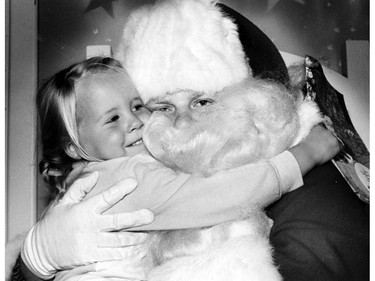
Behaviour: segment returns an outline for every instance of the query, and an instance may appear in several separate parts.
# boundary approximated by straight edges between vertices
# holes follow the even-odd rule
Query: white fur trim
[[[323,117],[317,104],[313,101],[305,99],[301,103],[297,110],[298,116],[299,116],[300,128],[298,134],[293,143],[292,146],[296,145],[306,138],[306,137],[314,126],[318,124],[323,122]]]
[[[179,89],[188,89],[196,91],[215,92],[225,87],[239,82],[250,75],[251,71],[249,66],[238,35],[237,27],[232,20],[224,16],[219,7],[215,5],[217,1],[205,0],[170,0],[158,2],[153,6],[145,6],[131,14],[123,32],[123,37],[116,52],[115,57],[123,63],[145,102],[151,99]]]
[[[171,260],[164,264],[153,269],[146,280],[153,281],[205,281],[209,280],[222,281],[234,280],[239,281],[245,281],[252,280],[261,281],[265,280],[272,281],[281,281],[282,277],[273,263],[272,249],[266,237],[248,235],[229,240],[216,249],[196,255],[179,257]]]

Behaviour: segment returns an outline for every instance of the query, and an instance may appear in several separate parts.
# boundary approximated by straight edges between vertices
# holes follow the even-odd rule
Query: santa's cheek
[[[143,138],[146,139],[160,138],[160,135],[164,134],[164,133],[167,129],[171,127],[170,121],[169,123],[167,119],[160,117],[156,117],[153,115],[152,117],[146,125],[143,131]]]
[[[160,150],[160,143],[161,137],[164,132],[163,128],[158,125],[153,123],[154,124],[151,124],[147,125],[143,131],[143,140],[144,144],[151,154],[156,150]]]

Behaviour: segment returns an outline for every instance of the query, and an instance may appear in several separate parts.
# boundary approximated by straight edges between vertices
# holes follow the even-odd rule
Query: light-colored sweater
[[[297,161],[290,152],[286,151],[269,160],[254,164],[249,164],[236,168],[219,172],[209,177],[205,177],[177,172],[166,167],[147,154],[142,154],[132,157],[123,157],[101,162],[91,162],[85,167],[84,172],[98,171],[100,175],[98,182],[88,197],[99,193],[118,181],[133,176],[138,182],[137,188],[107,212],[113,213],[134,211],[143,208],[147,208],[153,211],[155,215],[155,220],[151,225],[135,228],[139,230],[156,230],[190,228],[210,226],[227,221],[243,218],[249,208],[264,208],[280,198],[282,194],[293,190],[303,185],[302,176]]]

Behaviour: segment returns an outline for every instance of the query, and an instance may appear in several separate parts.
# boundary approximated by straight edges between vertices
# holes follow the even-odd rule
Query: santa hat
[[[123,63],[145,102],[168,93],[183,89],[208,92],[216,92],[227,86],[240,82],[251,74],[250,68],[239,38],[236,24],[220,10],[215,1],[209,0],[169,0],[165,1],[159,1],[154,5],[145,6],[131,14],[123,32],[123,36],[117,49],[115,57]]]

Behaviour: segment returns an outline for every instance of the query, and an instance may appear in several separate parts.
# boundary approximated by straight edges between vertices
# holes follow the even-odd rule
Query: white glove
[[[33,274],[42,279],[48,279],[53,278],[57,270],[70,269],[78,266],[85,265],[99,261],[105,261],[118,260],[131,257],[141,257],[145,255],[145,247],[140,246],[147,238],[147,234],[143,233],[119,232],[114,231],[151,223],[155,217],[151,211],[145,209],[130,213],[102,215],[102,213],[110,208],[126,195],[134,190],[137,183],[133,178],[121,181],[103,192],[81,202],[85,196],[97,182],[99,174],[96,172],[86,177],[79,179],[72,185],[62,199],[54,206],[47,211],[45,215],[29,232],[25,240],[21,253],[22,259]]]

